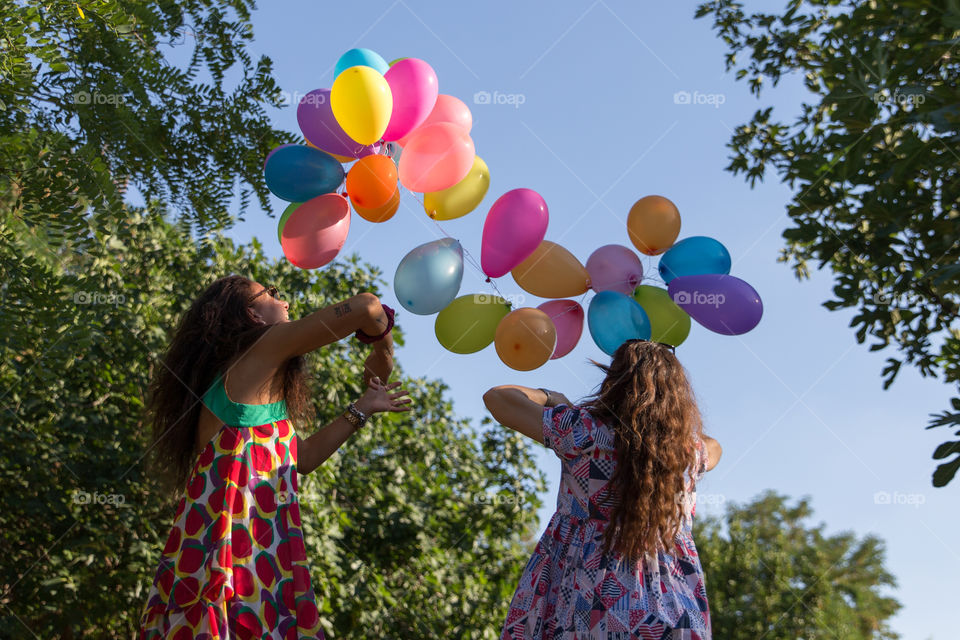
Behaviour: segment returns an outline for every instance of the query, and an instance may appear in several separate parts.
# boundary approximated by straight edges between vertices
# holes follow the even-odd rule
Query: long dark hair
[[[181,317],[165,356],[155,366],[146,404],[152,431],[151,453],[154,470],[176,495],[184,489],[196,457],[195,442],[202,397],[218,373],[259,339],[272,326],[257,324],[246,311],[253,281],[240,275],[230,275],[218,279],[208,286]],[[283,367],[283,394],[293,424],[313,421],[315,409],[311,401],[306,376],[306,359],[301,355],[287,360]]]
[[[608,554],[613,548],[631,560],[660,548],[672,554],[682,518],[681,505],[687,490],[686,470],[693,474],[696,438],[702,435],[702,419],[684,368],[674,354],[665,346],[649,341],[627,341],[617,349],[609,366],[594,362],[606,375],[598,392],[586,400],[583,405],[593,416],[607,425],[615,435],[617,462],[611,482],[612,489],[619,498],[612,510],[610,522],[604,533],[603,552]]]

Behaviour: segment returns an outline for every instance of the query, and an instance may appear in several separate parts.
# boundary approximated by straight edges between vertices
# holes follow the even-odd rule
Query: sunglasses
[[[265,288],[253,296],[248,300],[248,304],[253,302],[257,298],[264,293],[268,293],[272,297],[280,301],[278,290],[275,286],[271,286]]]
[[[671,352],[675,354],[675,346],[665,343],[653,341],[642,339],[630,339],[624,342],[631,344],[637,342],[649,342],[653,344],[660,345],[668,348]]]

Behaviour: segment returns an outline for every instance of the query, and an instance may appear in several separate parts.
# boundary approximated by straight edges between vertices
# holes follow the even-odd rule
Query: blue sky
[[[584,262],[593,250],[611,242],[627,245],[626,217],[631,205],[644,195],[660,194],[676,202],[682,217],[681,238],[703,234],[721,240],[733,258],[731,273],[753,284],[764,301],[764,316],[756,330],[734,337],[717,335],[696,324],[677,354],[690,374],[705,421],[705,430],[724,446],[723,459],[701,482],[698,513],[721,513],[724,502],[745,502],[767,488],[812,501],[816,522],[825,521],[828,532],[875,533],[887,542],[887,565],[900,583],[895,595],[905,606],[892,622],[905,639],[948,639],[942,620],[954,604],[948,577],[960,574],[960,555],[950,544],[960,523],[956,508],[956,488],[932,489],[930,453],[949,433],[923,430],[929,412],[947,409],[950,388],[905,367],[891,390],[883,392],[880,373],[887,355],[857,344],[849,326],[852,311],[829,312],[821,306],[833,286],[828,272],[799,283],[786,265],[776,262],[791,192],[773,177],[755,189],[725,171],[730,133],[757,109],[772,104],[782,120],[796,113],[807,94],[798,79],[788,79],[758,100],[723,67],[724,46],[714,37],[708,20],[693,20],[696,3],[570,2],[423,3],[400,1],[354,3],[264,2],[254,16],[255,52],[272,57],[280,84],[294,100],[313,89],[331,86],[337,57],[354,46],[374,49],[386,58],[417,57],[429,62],[439,76],[440,92],[457,96],[471,108],[475,122],[471,135],[493,178],[487,198],[474,213],[439,226],[426,217],[416,194],[404,192],[400,212],[387,223],[375,225],[354,216],[345,250],[380,266],[389,281],[402,257],[419,244],[450,234],[478,260],[484,216],[496,197],[513,188],[528,187],[542,194],[551,210],[546,239],[560,243]],[[602,377],[586,360],[605,358],[586,332],[574,352],[531,372],[515,372],[500,362],[492,345],[478,354],[456,355],[443,350],[433,334],[434,317],[401,312],[397,318],[409,341],[397,354],[406,373],[445,380],[458,413],[478,420],[487,414],[480,396],[490,386],[507,383],[553,388],[575,399],[590,394]],[[269,255],[281,257],[275,219],[254,208],[229,234],[240,242],[259,237]],[[553,510],[560,465],[553,453],[534,443],[538,463],[551,480],[540,515],[541,532]],[[481,274],[467,265],[461,294],[492,292]],[[274,111],[276,126],[298,132],[294,106]],[[496,281],[503,294],[526,295],[525,307],[540,304],[506,276]],[[655,274],[657,258],[643,258],[646,272]],[[473,98],[486,91],[495,99],[482,105]],[[690,104],[676,102],[677,92],[689,92]],[[383,301],[399,307],[389,286]],[[279,215],[286,203],[274,198],[273,213]]]

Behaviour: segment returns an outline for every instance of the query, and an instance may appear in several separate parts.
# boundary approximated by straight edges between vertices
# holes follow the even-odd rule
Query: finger
[[[405,396],[409,396],[407,391],[402,391],[397,393],[389,395],[391,399],[397,399]]]
[[[387,389],[392,389],[397,387],[401,385],[403,381],[395,381],[395,382],[385,385]]]

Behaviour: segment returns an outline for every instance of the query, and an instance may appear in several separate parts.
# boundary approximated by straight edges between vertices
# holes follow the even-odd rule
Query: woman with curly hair
[[[511,602],[501,638],[506,639],[603,639],[710,640],[711,626],[703,572],[692,536],[696,482],[719,461],[721,446],[703,433],[701,417],[686,375],[671,346],[645,340],[628,340],[617,349],[609,366],[596,363],[606,374],[598,392],[577,406],[557,392],[511,385],[492,388],[483,395],[485,404],[497,421],[553,449],[563,463],[557,509],[527,564]]]
[[[393,368],[392,310],[371,293],[362,293],[293,321],[277,290],[236,274],[216,280],[203,291],[182,317],[164,359],[155,372],[148,399],[152,427],[154,464],[169,480],[175,498],[182,495],[140,621],[140,639],[324,638],[308,567],[297,499],[297,475],[314,471],[375,413],[409,410],[407,394],[388,381]],[[374,345],[365,363],[366,392],[322,429],[302,439],[293,428],[311,426],[314,413],[306,378],[304,354],[353,334],[362,342]]]

